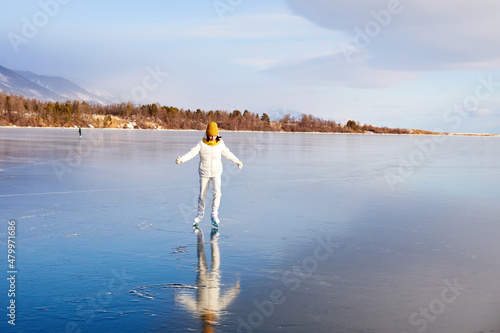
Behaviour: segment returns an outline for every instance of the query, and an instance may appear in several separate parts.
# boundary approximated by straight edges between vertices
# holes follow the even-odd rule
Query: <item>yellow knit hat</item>
[[[208,136],[218,136],[218,128],[216,123],[215,122],[211,122],[207,125],[206,134]]]

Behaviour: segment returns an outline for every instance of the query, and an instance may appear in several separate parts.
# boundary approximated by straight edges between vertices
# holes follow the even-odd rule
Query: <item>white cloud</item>
[[[370,68],[367,64],[367,59],[363,57],[359,57],[354,61],[347,63],[343,54],[339,53],[332,53],[330,54],[317,57],[313,57],[303,60],[281,64],[265,70],[266,73],[275,75],[287,80],[295,80],[300,81],[304,84],[331,85],[332,86],[344,86],[354,88],[384,88],[398,85],[409,80],[414,80],[420,78],[419,74],[412,72],[395,71]]]
[[[347,36],[346,41],[353,41],[357,28],[363,32],[373,32],[366,50],[370,56],[368,63],[373,68],[408,71],[419,70],[480,70],[497,68],[500,63],[500,21],[497,16],[500,11],[500,2],[495,0],[479,0],[475,1],[463,0],[416,1],[362,0],[356,1],[300,0],[288,0],[288,3],[294,12],[325,28],[343,32]],[[400,4],[391,14],[389,7],[396,2]],[[377,23],[380,31],[371,30]]]
[[[493,111],[490,109],[485,108],[481,108],[471,112],[471,113],[476,116],[489,116],[493,114]]]
[[[180,33],[181,36],[190,38],[213,39],[258,39],[289,36],[295,37],[311,35],[317,33],[318,28],[313,26],[305,19],[298,15],[283,13],[275,14],[252,14],[233,16],[221,22],[198,26]]]
[[[241,58],[233,60],[233,64],[234,63],[248,67],[255,68],[259,70],[265,70],[271,68],[276,65],[281,61],[279,60],[274,59],[254,58]]]

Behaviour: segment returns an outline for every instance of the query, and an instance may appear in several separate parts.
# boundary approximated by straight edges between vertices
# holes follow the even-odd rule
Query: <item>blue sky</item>
[[[479,132],[500,133],[500,2],[493,0],[355,0],[351,1],[321,0],[235,0],[149,1],[39,0],[3,2],[0,24],[0,65],[13,69],[31,70],[37,74],[63,76],[92,91],[104,91],[139,104],[152,102],[194,109],[248,110],[256,113],[297,112],[340,121],[350,119],[379,126],[414,128],[460,132]]]

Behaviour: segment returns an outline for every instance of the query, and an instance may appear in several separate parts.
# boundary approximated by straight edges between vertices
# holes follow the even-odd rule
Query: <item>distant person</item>
[[[205,201],[210,182],[212,183],[213,195],[212,211],[211,218],[212,224],[217,228],[220,222],[218,215],[218,210],[220,205],[221,195],[221,177],[223,169],[221,158],[223,156],[239,166],[240,170],[243,166],[243,163],[228,149],[219,135],[217,124],[211,121],[207,126],[206,135],[201,141],[186,154],[176,159],[176,164],[185,163],[199,154],[200,158],[199,170],[200,180],[200,192],[198,200],[198,211],[193,224],[197,224],[204,218],[205,205]]]
[[[81,138],[82,134],[82,130],[80,126],[79,128],[79,135]]]

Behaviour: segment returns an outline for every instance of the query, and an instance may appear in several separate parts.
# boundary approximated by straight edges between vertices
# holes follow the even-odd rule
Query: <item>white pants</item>
[[[221,195],[221,176],[209,178],[205,177],[200,177],[200,194],[198,200],[198,211],[205,212],[205,200],[207,195],[210,182],[212,182],[213,197],[212,208],[212,213],[217,213],[220,205]]]

